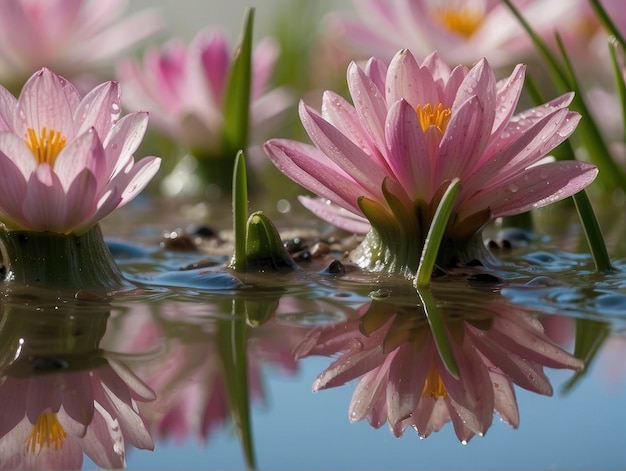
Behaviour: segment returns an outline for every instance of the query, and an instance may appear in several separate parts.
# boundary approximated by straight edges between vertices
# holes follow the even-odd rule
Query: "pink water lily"
[[[0,453],[2,457],[1,470],[29,469],[81,469],[84,453],[96,464],[104,468],[121,468],[125,466],[125,452],[129,445],[142,449],[153,449],[153,442],[143,419],[137,410],[136,401],[147,401],[156,398],[151,389],[123,364],[115,360],[109,360],[107,365],[83,371],[52,373],[28,377],[5,377],[0,384]]]
[[[440,0],[435,2],[428,0],[354,0],[357,15],[331,14],[328,23],[328,34],[334,35],[356,53],[363,52],[389,60],[399,48],[409,48],[416,57],[423,59],[433,50],[437,50],[445,60],[451,63],[471,64],[486,56],[495,66],[510,65],[521,59],[527,58],[534,52],[532,43],[518,21],[500,0]],[[556,27],[576,18],[578,4],[584,3],[577,0],[563,2],[559,0],[512,0],[516,7],[528,18],[532,18],[533,26],[539,33],[551,38]]]
[[[120,87],[116,82],[104,82],[82,97],[74,86],[64,78],[44,67],[30,78],[17,99],[0,86],[0,219],[10,230],[43,231],[82,234],[115,209],[129,202],[143,189],[158,170],[161,160],[156,157],[146,157],[135,163],[133,156],[146,130],[148,118],[147,112],[133,112],[121,118]]]
[[[514,385],[545,395],[552,395],[552,388],[543,367],[581,370],[583,364],[549,339],[543,332],[541,324],[524,310],[509,304],[492,300],[477,308],[468,307],[466,303],[454,301],[454,293],[447,293],[443,304],[446,330],[459,370],[459,379],[454,378],[442,363],[425,316],[413,305],[395,305],[391,302],[374,301],[362,307],[360,318],[343,323],[314,329],[294,352],[299,359],[310,355],[339,356],[314,382],[313,391],[339,386],[358,378],[349,408],[349,420],[356,421],[367,419],[376,429],[387,423],[394,435],[399,436],[410,426],[423,438],[438,430],[451,421],[458,439],[467,443],[474,435],[484,435],[492,424],[494,412],[515,429],[519,424],[519,414]]]
[[[122,17],[127,2],[123,0],[109,0],[105,2],[94,0],[5,0],[0,3],[0,78],[19,84],[34,72],[44,66],[49,67],[64,75],[76,78],[78,74],[95,71],[135,45],[140,41],[152,36],[162,28],[162,20],[156,11],[146,10]]]
[[[536,107],[515,114],[524,79],[524,65],[518,65],[509,78],[497,81],[488,61],[483,59],[470,69],[460,65],[452,70],[435,52],[419,64],[406,48],[396,54],[388,67],[373,57],[364,69],[353,62],[348,69],[348,83],[353,105],[332,91],[324,92],[321,114],[302,102],[299,109],[301,121],[314,145],[283,139],[272,139],[265,144],[265,151],[281,171],[322,199],[302,197],[301,202],[318,216],[344,229],[358,233],[368,233],[367,248],[352,258],[362,266],[377,270],[414,271],[433,213],[451,179],[460,178],[461,190],[457,197],[444,239],[461,247],[494,218],[518,214],[558,201],[581,190],[595,178],[598,170],[591,164],[574,161],[551,162],[543,158],[574,131],[581,116],[567,109],[573,94],[567,94]],[[465,261],[460,247],[455,258]]]
[[[175,139],[198,156],[221,157],[223,141],[224,115],[224,101],[228,77],[231,67],[233,54],[232,47],[225,32],[217,29],[206,29],[199,32],[188,46],[180,39],[173,39],[160,48],[149,48],[145,53],[142,64],[132,60],[123,61],[118,64],[118,75],[126,90],[125,101],[130,106],[143,108],[154,112],[154,125],[162,132]],[[252,131],[258,134],[291,102],[284,89],[267,90],[268,85],[278,53],[277,44],[266,38],[257,45],[252,56],[252,66],[250,108],[250,126]]]

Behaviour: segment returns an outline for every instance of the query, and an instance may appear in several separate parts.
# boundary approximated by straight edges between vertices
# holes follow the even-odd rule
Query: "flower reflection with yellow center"
[[[40,415],[33,427],[25,442],[25,449],[26,453],[35,454],[45,447],[49,448],[53,448],[57,451],[62,449],[65,439],[67,435],[57,418],[56,413],[48,412]]]

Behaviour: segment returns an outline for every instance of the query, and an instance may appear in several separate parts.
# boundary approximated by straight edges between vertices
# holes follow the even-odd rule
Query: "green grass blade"
[[[415,287],[419,289],[429,285],[432,273],[443,237],[448,223],[453,206],[461,186],[459,178],[455,178],[451,182],[444,194],[438,206],[429,229],[421,255],[421,257],[414,283]]]
[[[608,272],[614,269],[612,265],[600,226],[588,196],[584,190],[572,196],[578,213],[596,268],[598,272]]]
[[[626,41],[624,37],[619,29],[612,20],[604,8],[599,0],[589,0],[589,2],[599,20],[607,30],[608,32],[614,36],[622,48],[626,50]]]
[[[231,268],[237,271],[245,271],[246,265],[246,249],[248,210],[247,178],[244,153],[240,150],[235,159],[235,165],[233,175],[232,208],[233,206],[233,229],[234,249],[230,264]]]
[[[224,128],[225,152],[231,152],[247,149],[248,140],[252,66],[252,41],[254,17],[254,9],[250,8],[247,12],[243,28],[243,35],[236,52],[230,71],[226,86],[226,92],[224,98]]]

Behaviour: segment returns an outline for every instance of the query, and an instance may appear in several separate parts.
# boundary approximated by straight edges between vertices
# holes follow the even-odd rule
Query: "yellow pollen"
[[[59,131],[53,130],[49,130],[43,126],[38,137],[36,133],[32,128],[28,128],[24,138],[27,146],[31,151],[39,164],[43,163],[47,163],[51,166],[53,166],[57,156],[65,146],[67,140]]]
[[[67,435],[58,421],[56,413],[43,413],[38,418],[25,442],[26,453],[34,454],[38,449],[40,450],[45,446],[49,448],[53,446],[56,451],[62,449],[64,440]]]
[[[444,7],[436,8],[433,13],[435,18],[447,29],[462,36],[467,39],[471,37],[480,27],[485,17],[484,13],[478,9],[467,6],[459,6],[455,8],[450,7]]]
[[[443,383],[440,375],[435,366],[431,364],[422,392],[422,397],[431,397],[436,399],[440,397],[447,398],[448,394]]]
[[[443,133],[445,132],[451,113],[449,108],[444,108],[440,102],[434,109],[432,105],[428,104],[424,106],[419,105],[415,108],[423,131],[426,131],[431,126],[435,126]]]

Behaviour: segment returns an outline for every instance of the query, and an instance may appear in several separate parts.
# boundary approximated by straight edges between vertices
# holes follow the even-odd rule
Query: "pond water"
[[[455,348],[472,338],[473,346],[457,350],[461,373],[470,371],[468,391],[478,391],[475,407],[491,406],[481,414],[483,437],[447,422],[423,439],[409,426],[396,438],[375,405],[368,410],[375,429],[367,420],[351,421],[368,396],[350,408],[354,393],[371,392],[385,381],[363,388],[359,378],[381,362],[375,359],[408,345],[389,372],[401,386],[421,377],[422,402],[447,396],[447,374],[432,354],[434,349],[423,306],[428,305],[403,280],[362,273],[346,264],[331,264],[352,241],[346,234],[334,234],[315,221],[292,214],[271,214],[302,269],[294,273],[272,272],[235,276],[222,267],[229,254],[229,204],[156,202],[144,197],[106,219],[102,226],[118,265],[137,288],[102,300],[85,292],[73,299],[51,298],[48,292],[14,289],[5,296],[0,332],[4,383],[0,383],[5,434],[10,411],[24,408],[24,398],[46,390],[50,401],[63,383],[65,410],[95,400],[69,377],[90,370],[90,380],[101,376],[120,400],[114,404],[123,430],[126,426],[126,462],[129,469],[244,469],[252,463],[260,469],[622,469],[626,464],[626,361],[626,281],[623,248],[619,247],[620,222],[607,219],[606,227],[617,271],[609,274],[596,274],[572,210],[564,204],[535,214],[536,236],[489,227],[485,236],[502,264],[487,277],[479,265],[436,276],[432,283],[430,303],[441,311]],[[565,360],[577,345],[587,356],[586,368],[576,373],[575,360]],[[120,379],[133,390],[139,414],[128,409]],[[353,357],[341,371],[328,372],[347,352]],[[146,442],[146,431],[154,441],[154,452],[132,447]],[[7,446],[0,446],[0,468],[7,468]],[[436,365],[440,373],[411,361],[410,357]],[[493,402],[508,422],[520,422],[515,429],[493,411]],[[500,371],[512,372],[514,395],[509,392],[510,381]],[[22,383],[7,393],[8,380]],[[98,468],[87,457],[83,469]],[[547,348],[549,339],[565,351]],[[476,349],[492,352],[477,359]],[[430,350],[431,357],[411,357]]]

